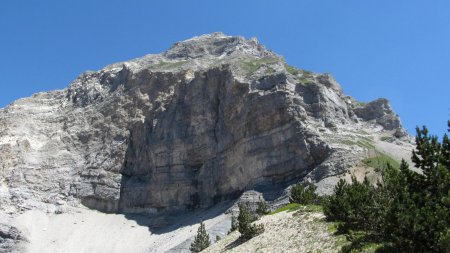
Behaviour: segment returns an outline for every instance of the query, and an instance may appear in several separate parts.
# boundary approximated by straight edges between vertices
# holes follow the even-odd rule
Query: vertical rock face
[[[278,183],[304,176],[313,168],[324,160],[330,151],[326,144],[308,137],[313,135],[296,120],[299,116],[297,112],[288,110],[294,105],[287,91],[275,91],[265,95],[251,92],[251,85],[236,81],[228,67],[211,69],[203,72],[197,72],[190,82],[181,81],[175,88],[168,104],[147,116],[144,121],[133,127],[122,174],[122,192],[120,202],[122,210],[131,211],[136,208],[192,208],[209,206],[225,197],[238,194],[248,187],[252,187],[259,183]]]
[[[345,138],[358,139],[362,131],[381,127],[380,131],[403,130],[399,121],[386,100],[378,100],[359,107],[355,100],[345,95],[339,85],[330,75],[313,73],[288,66],[281,57],[268,50],[255,39],[248,40],[216,33],[176,43],[172,48],[160,55],[149,55],[126,62],[110,65],[99,71],[83,73],[65,90],[42,93],[17,101],[0,111],[0,212],[13,215],[18,211],[35,208],[57,211],[60,203],[81,204],[105,211],[141,212],[151,213],[211,206],[221,200],[235,197],[243,191],[262,185],[277,185],[302,180],[318,181],[343,172],[359,160],[358,154],[365,151],[348,143]]]

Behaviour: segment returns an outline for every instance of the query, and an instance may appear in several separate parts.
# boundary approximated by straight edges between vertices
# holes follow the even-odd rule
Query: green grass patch
[[[171,69],[179,67],[187,63],[187,61],[183,61],[171,62],[162,61],[152,66],[151,67],[151,68],[156,69]]]
[[[293,66],[292,66],[285,64],[285,68],[287,71],[289,73],[295,76],[299,75],[301,72],[301,70]]]
[[[333,234],[337,232],[338,230],[339,222],[327,222],[327,228],[328,232],[332,233]]]
[[[358,145],[356,142],[348,139],[341,139],[337,142],[340,143],[351,146],[354,145]]]
[[[291,212],[294,211],[298,210],[302,205],[301,205],[297,203],[290,203],[286,205],[278,208],[275,210],[269,213],[268,215],[271,215],[285,211]]]
[[[301,206],[297,209],[300,210],[302,210],[308,212],[323,212],[323,207],[320,205],[303,205],[305,206]]]
[[[368,142],[373,142],[373,138],[371,137],[361,136],[363,137],[359,137]]]
[[[396,138],[392,136],[383,136],[379,139],[382,141],[389,142],[394,142]]]
[[[306,70],[302,70],[290,65],[284,64],[286,71],[291,74],[298,77],[299,82],[303,85],[307,85],[313,81],[313,72]]]
[[[302,75],[298,78],[299,82],[303,85],[307,85],[313,82],[313,75],[311,71],[303,70],[301,70]]]
[[[345,253],[371,253],[380,252],[378,250],[383,248],[384,246],[383,242],[378,242],[372,235],[362,231],[354,231],[350,230],[346,236],[345,241],[342,241],[342,246],[340,252]],[[388,252],[393,252],[392,250]],[[381,251],[382,252],[386,251]]]
[[[307,78],[312,78],[313,76],[313,75],[312,71],[304,70],[302,70],[302,75]]]
[[[311,81],[311,80],[303,76],[302,75],[299,79],[299,82],[303,85],[308,85]]]
[[[384,245],[379,243],[375,243],[371,242],[373,243],[368,243],[362,246],[362,249],[361,247],[360,252],[375,252]]]
[[[371,142],[373,141],[367,138],[363,138],[363,139],[356,141],[348,139],[338,139],[337,142],[340,143],[351,146],[353,145],[357,145],[364,148],[371,150],[373,150],[375,149],[375,145]]]
[[[362,107],[366,105],[368,103],[365,102],[357,101],[356,104],[358,107]]]
[[[400,167],[400,163],[396,160],[389,156],[383,153],[379,152],[378,151],[377,156],[364,159],[362,162],[366,165],[370,167],[375,168],[376,171],[381,171],[385,169],[387,165],[386,164],[388,163],[395,168],[399,168]]]
[[[271,215],[285,211],[290,212],[300,210],[300,211],[311,212],[323,212],[323,207],[319,205],[303,205],[296,203],[290,203],[286,205],[278,208],[275,210],[269,213],[268,215]]]
[[[275,73],[275,69],[271,68],[272,67],[267,67],[265,71],[265,73],[270,75]]]
[[[375,149],[375,147],[372,143],[371,141],[365,140],[359,140],[358,142],[357,140],[357,145],[361,146],[362,147],[370,150],[371,149]]]
[[[369,133],[363,130],[358,130],[358,132],[359,134],[368,135]]]
[[[343,247],[349,245],[350,243],[345,237],[344,235],[339,235],[339,236],[336,242],[335,243],[335,248],[341,250]],[[340,252],[342,251],[338,251]]]
[[[242,62],[242,66],[245,71],[251,74],[257,71],[260,67],[264,65],[268,65],[275,64],[279,62],[279,59],[275,57],[263,57],[265,58],[258,59],[254,59]]]

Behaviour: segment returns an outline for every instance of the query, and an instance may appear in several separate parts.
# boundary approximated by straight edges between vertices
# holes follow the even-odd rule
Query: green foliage
[[[393,142],[397,139],[395,137],[391,136],[384,136],[380,137],[381,142],[382,141],[389,142]]]
[[[188,62],[186,61],[182,61],[172,62],[162,61],[157,64],[150,67],[153,69],[171,69],[179,67]]]
[[[389,156],[383,153],[379,152],[376,153],[378,154],[374,157],[367,158],[362,161],[365,164],[370,167],[375,168],[376,171],[382,171],[386,169],[388,164],[397,169],[400,167],[400,163],[396,160]]]
[[[264,227],[262,224],[258,225],[254,224],[250,224],[254,221],[254,218],[250,212],[248,210],[243,203],[239,203],[239,215],[237,219],[238,221],[238,229],[241,235],[240,238],[245,241],[250,239],[264,232]]]
[[[190,246],[190,251],[195,253],[200,252],[210,246],[211,243],[209,237],[208,233],[206,231],[205,226],[203,222],[201,222],[200,225],[199,230],[198,228],[197,234],[194,240]]]
[[[351,146],[352,145],[357,145],[357,143],[355,141],[347,139],[338,139],[338,141],[336,142]]]
[[[302,74],[299,78],[300,83],[304,85],[306,85],[312,82],[313,76],[311,71],[303,70],[302,69]]]
[[[271,67],[267,67],[265,71],[265,74],[270,75],[275,73],[276,72],[275,69],[274,69]]]
[[[343,139],[337,139],[337,142],[340,143],[347,145],[356,145],[369,150],[375,150],[375,145],[374,147],[373,141],[367,138],[361,137],[363,138],[359,140]]]
[[[286,211],[291,212],[297,210],[301,207],[301,205],[297,203],[290,203],[286,205],[276,209],[268,214],[271,215],[281,212]]]
[[[312,72],[307,70],[302,70],[302,75],[307,78],[312,78],[313,76]]]
[[[264,58],[248,60],[243,62],[242,63],[243,68],[246,72],[251,74],[257,71],[261,66],[266,65],[270,65],[275,64],[279,62],[279,59],[275,57],[264,57]]]
[[[375,147],[372,142],[372,140],[368,139],[364,139],[366,140],[361,140],[357,141],[357,145],[358,145],[369,150],[374,150],[375,148]]]
[[[339,181],[334,190],[334,194],[329,197],[323,204],[325,214],[330,221],[342,221],[340,229],[341,231],[358,230],[366,230],[374,228],[376,217],[373,217],[375,205],[374,203],[375,199],[375,187],[369,183],[366,177],[363,182],[359,182],[353,175],[351,185],[342,179]]]
[[[305,212],[323,212],[323,207],[324,206],[320,205],[309,204],[307,205],[302,206],[298,209],[301,210]],[[322,204],[322,201],[321,202]]]
[[[233,215],[231,219],[231,227],[229,232],[227,233],[229,234],[234,231],[238,229],[238,222],[237,218]]]
[[[263,216],[261,215],[265,215],[269,213],[268,207],[265,201],[260,199],[259,203],[258,201],[258,206],[256,210],[256,212],[257,214]]]
[[[416,167],[421,169],[423,175],[408,169],[408,163],[403,161],[400,167],[400,171],[389,176],[385,182],[386,193],[393,196],[387,211],[384,233],[388,234],[388,239],[398,248],[403,251],[426,252],[450,252],[449,236],[450,220],[450,142],[447,135],[444,136],[441,144],[436,136],[430,136],[424,126],[421,130],[417,127],[416,148],[413,152],[412,160]],[[448,124],[450,132],[450,120]]]
[[[324,212],[329,220],[340,222],[338,232],[344,233],[351,242],[343,251],[349,252],[357,248],[361,249],[368,245],[381,245],[376,252],[450,252],[450,142],[447,135],[444,135],[441,144],[436,136],[430,136],[424,126],[422,129],[417,129],[416,146],[412,159],[416,167],[420,169],[423,173],[418,173],[409,169],[408,164],[404,161],[396,168],[390,165],[389,160],[382,173],[382,178],[375,187],[369,183],[367,179],[359,183],[353,176],[351,184],[341,180],[336,186],[333,194],[324,202]],[[450,120],[448,124],[450,132]],[[383,164],[379,161],[377,165]]]
[[[299,69],[293,66],[292,66],[285,64],[285,68],[287,71],[289,73],[295,76],[300,74],[302,72]]]
[[[291,191],[290,200],[291,203],[298,203],[304,205],[313,204],[317,204],[321,201],[319,201],[319,196],[314,192],[317,188],[315,185],[311,184],[307,186],[305,186],[301,184],[296,184],[296,185],[292,187]]]
[[[218,235],[216,235],[216,237],[215,242],[220,241],[222,238]]]

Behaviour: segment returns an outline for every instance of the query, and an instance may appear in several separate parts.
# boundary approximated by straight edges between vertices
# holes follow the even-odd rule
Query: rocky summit
[[[267,49],[255,39],[213,33],[178,42],[165,52],[110,65],[98,71],[89,71],[82,74],[65,89],[40,93],[16,101],[0,111],[0,223],[6,224],[19,215],[29,210],[39,210],[49,213],[64,213],[67,207],[84,206],[105,212],[133,214],[159,215],[211,207],[221,202],[238,198],[245,192],[251,190],[264,193],[268,201],[274,201],[285,195],[285,187],[300,181],[317,183],[319,194],[329,193],[340,175],[365,166],[360,161],[381,151],[386,153],[407,154],[411,149],[410,139],[386,98],[364,104],[345,94],[342,88],[330,74],[318,74],[288,65],[282,57]],[[11,230],[17,239],[23,239],[15,228],[4,224],[0,229],[0,236]],[[3,239],[3,248],[12,247],[13,238]]]

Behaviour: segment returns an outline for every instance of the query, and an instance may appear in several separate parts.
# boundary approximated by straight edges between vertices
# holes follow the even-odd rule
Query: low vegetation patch
[[[258,70],[261,66],[266,65],[270,65],[275,64],[279,62],[279,59],[275,57],[266,57],[259,59],[255,59],[244,61],[242,62],[243,68],[247,73],[252,74]]]
[[[162,61],[150,67],[153,69],[171,69],[175,68],[180,67],[188,62],[189,61],[182,61],[172,62]]]
[[[313,78],[313,75],[311,71],[303,70],[301,72],[302,75],[299,78],[299,82],[303,85],[307,85],[311,83]]]
[[[375,171],[379,172],[384,170],[387,168],[387,164],[389,164],[394,168],[398,169],[400,167],[400,163],[396,160],[389,156],[383,153],[379,152],[376,153],[378,154],[374,157],[367,158],[362,161],[364,164],[375,169]]]
[[[382,171],[386,168],[388,162],[392,167],[399,169],[400,165],[399,161],[396,160],[390,156],[384,153],[377,150],[371,139],[367,138],[363,138],[356,141],[348,139],[339,139],[338,142],[347,145],[351,146],[356,145],[366,149],[375,155],[372,157],[365,158],[362,162],[366,165],[375,169],[376,173]]]
[[[305,206],[300,206],[299,210],[301,210],[307,212],[323,212],[323,207],[320,205],[303,205]]]
[[[359,146],[366,149],[371,150],[375,150],[375,145],[374,145],[372,140],[368,138],[362,137],[361,139],[355,140],[347,139],[339,138],[341,139],[336,139],[335,142],[340,143],[351,146],[354,145]]]
[[[301,70],[293,66],[292,66],[285,64],[285,68],[287,72],[295,76],[299,75],[301,72]]]
[[[279,213],[285,211],[292,212],[297,210],[303,205],[296,203],[290,203],[286,205],[278,208],[275,210],[269,213],[269,215],[271,215]]]
[[[383,136],[379,139],[382,141],[389,142],[393,142],[397,139],[395,137],[391,136]]]
[[[364,148],[371,150],[371,149],[375,149],[375,147],[372,140],[371,140],[367,138],[363,138],[363,140],[359,140],[357,141],[357,145],[358,145]]]
[[[353,141],[354,140],[342,139],[344,140],[339,140],[338,144],[339,143],[340,143],[350,146],[354,145],[358,145],[357,142]]]

